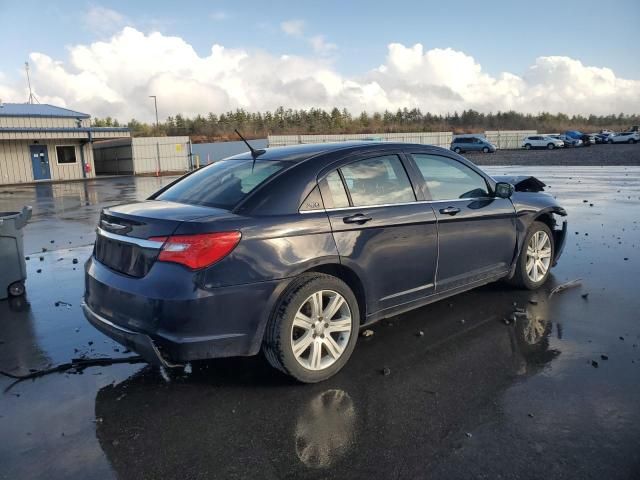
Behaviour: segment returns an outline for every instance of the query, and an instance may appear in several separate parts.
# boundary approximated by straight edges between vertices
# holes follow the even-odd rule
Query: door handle
[[[361,213],[346,217],[343,218],[344,223],[349,224],[363,224],[373,219]]]
[[[444,214],[451,215],[451,216],[455,215],[460,212],[460,208],[451,206],[448,207],[444,208],[443,208],[438,211],[442,214]]]

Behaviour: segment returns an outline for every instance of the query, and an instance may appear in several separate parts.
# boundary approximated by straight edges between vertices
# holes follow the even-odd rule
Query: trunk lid
[[[181,223],[205,217],[209,218],[228,215],[228,210],[156,200],[148,200],[134,203],[105,208],[101,212],[94,251],[95,260],[120,273],[138,278],[146,275],[156,260],[163,242],[147,240],[152,237],[167,237],[173,234]]]

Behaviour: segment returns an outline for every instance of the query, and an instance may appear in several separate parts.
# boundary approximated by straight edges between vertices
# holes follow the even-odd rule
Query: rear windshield
[[[207,206],[226,209],[230,209],[236,205],[259,185],[289,164],[289,162],[281,161],[262,161],[258,159],[252,167],[252,160],[222,160],[193,173],[173,185],[156,197],[156,199],[188,204]]]

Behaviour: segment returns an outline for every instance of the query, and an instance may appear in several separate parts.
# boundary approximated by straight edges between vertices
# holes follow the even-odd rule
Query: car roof
[[[272,147],[264,149],[264,153],[257,157],[257,161],[286,161],[299,162],[318,155],[330,153],[343,150],[351,150],[362,151],[391,148],[422,147],[435,147],[432,145],[427,145],[393,142],[367,141],[343,141],[345,142],[303,144],[280,147]],[[251,155],[249,151],[229,157],[224,160],[252,160]]]

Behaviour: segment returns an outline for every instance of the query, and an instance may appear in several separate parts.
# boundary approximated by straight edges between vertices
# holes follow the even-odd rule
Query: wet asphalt
[[[346,369],[325,383],[307,386],[295,384],[267,366],[261,357],[211,361],[175,372],[139,364],[121,364],[53,374],[12,385],[13,380],[0,376],[0,478],[84,479],[89,478],[528,478],[633,479],[640,475],[640,167],[489,167],[490,174],[530,173],[544,180],[571,215],[567,247],[547,286],[536,292],[514,290],[501,284],[490,285],[377,324],[371,337],[361,337]],[[171,178],[107,178],[94,182],[0,188],[0,210],[16,209],[26,203],[34,206],[34,218],[24,232],[29,261],[26,299],[0,302],[0,370],[21,374],[81,357],[124,357],[132,355],[86,323],[80,309],[83,286],[82,264],[91,253],[93,232],[100,207],[147,196]],[[582,285],[548,297],[552,287],[580,277]],[[508,321],[516,308],[528,313]]]

